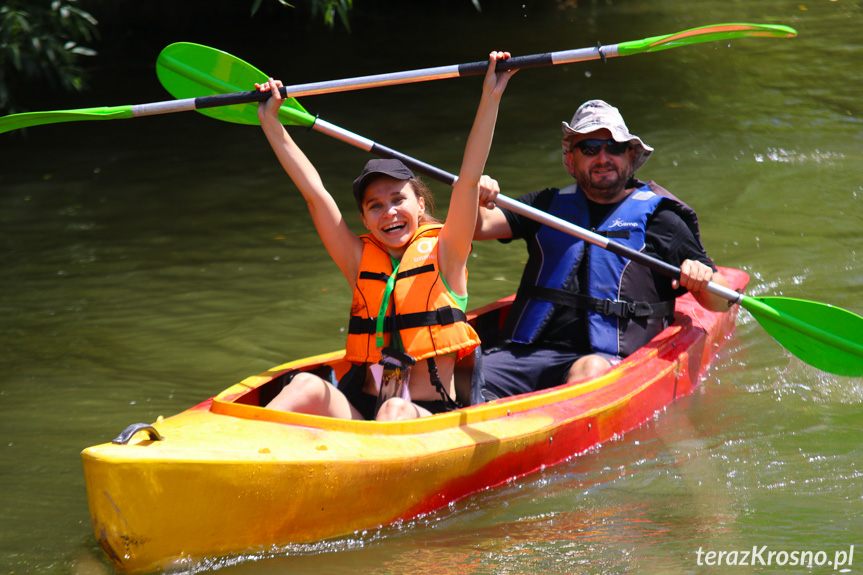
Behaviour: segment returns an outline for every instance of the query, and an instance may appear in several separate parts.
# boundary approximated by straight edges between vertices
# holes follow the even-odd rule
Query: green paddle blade
[[[65,122],[99,120],[126,119],[133,117],[131,104],[126,106],[104,107],[55,111],[32,112],[8,115],[0,118],[0,133],[40,125]]]
[[[617,50],[621,56],[658,51],[692,44],[726,40],[744,37],[762,37],[785,38],[797,36],[797,32],[792,28],[780,25],[766,25],[739,23],[731,23],[700,27],[672,34],[648,38],[641,40],[620,43]]]
[[[858,377],[863,376],[863,317],[841,308],[822,303],[783,297],[745,297],[740,305],[750,311],[762,327],[778,342],[801,360],[823,371],[839,375]]]
[[[254,84],[267,81],[269,76],[251,65],[225,52],[198,44],[182,42],[168,45],[160,54],[157,60],[157,75],[163,86],[177,99],[195,98],[254,90]],[[257,116],[257,102],[237,105],[198,109],[199,113],[224,121],[245,124],[259,124]],[[280,111],[282,124],[312,126],[316,118],[307,113],[295,99],[287,98]]]

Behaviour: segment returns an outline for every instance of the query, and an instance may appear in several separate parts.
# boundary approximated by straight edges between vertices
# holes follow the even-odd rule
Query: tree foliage
[[[84,75],[79,65],[79,57],[96,55],[94,50],[81,44],[94,42],[97,35],[97,21],[93,16],[79,7],[76,0],[35,1],[31,0],[8,0],[0,10],[0,108],[12,112],[24,108],[25,86],[47,86],[51,90],[80,91],[85,87]]]
[[[325,25],[331,29],[334,27],[336,15],[346,30],[350,31],[350,27],[348,13],[353,7],[353,0],[307,0],[312,18],[322,17]],[[253,0],[252,15],[254,15],[260,8],[264,0]],[[286,0],[275,0],[284,6],[292,8],[295,6]]]
[[[81,91],[87,87],[83,57],[97,55],[93,45],[99,40],[97,19],[92,14],[98,14],[109,23],[105,33],[107,43],[127,40],[122,34],[122,25],[146,17],[159,7],[143,6],[149,10],[134,9],[132,3],[114,0],[0,0],[0,114],[27,111],[29,100],[32,104],[34,91],[54,93]],[[271,8],[277,1],[287,12],[304,12],[310,19],[331,29],[339,26],[348,31],[355,0],[250,0],[250,24],[255,22],[254,16],[259,10],[273,12]],[[210,0],[208,5],[211,18],[226,18],[225,14],[237,10],[237,0]],[[172,7],[173,13],[193,13],[198,9],[194,3],[186,5],[181,1]],[[457,0],[470,3],[480,11],[480,0]],[[111,46],[102,46],[103,57],[111,54]],[[356,9],[372,9],[360,3]],[[85,3],[89,11],[82,9],[80,2]],[[185,22],[187,18],[179,18],[176,22]],[[395,4],[404,0],[389,0]],[[376,3],[373,9],[381,9]]]
[[[352,8],[353,0],[312,0],[312,17],[322,16],[325,24],[331,29],[335,22],[335,16],[338,15],[343,26],[350,32],[348,15],[348,11]]]

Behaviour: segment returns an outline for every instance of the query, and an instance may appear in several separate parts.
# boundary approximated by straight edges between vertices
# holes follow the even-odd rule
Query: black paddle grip
[[[550,53],[514,57],[507,60],[497,62],[496,70],[501,71],[549,66],[553,65],[552,53]],[[459,76],[479,75],[485,73],[488,68],[489,61],[482,61],[458,65]]]
[[[201,97],[195,99],[195,109],[201,109],[241,104],[260,102],[269,99],[271,95],[270,92],[260,92],[256,90],[251,91],[223,94]],[[282,87],[280,91],[284,99],[286,96],[286,88]]]

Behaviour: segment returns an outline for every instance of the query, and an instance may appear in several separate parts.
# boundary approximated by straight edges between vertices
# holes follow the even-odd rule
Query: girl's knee
[[[391,398],[382,404],[376,416],[376,421],[397,421],[416,418],[420,416],[417,407],[413,404],[401,398]]]
[[[328,383],[316,375],[305,372],[300,372],[294,376],[290,383],[284,389],[292,389],[299,393],[321,393],[327,389]]]
[[[329,384],[318,376],[302,372],[295,375],[289,384],[281,390],[278,395],[265,407],[272,409],[287,411],[301,411],[305,407],[322,403],[326,400],[330,392],[328,388]]]

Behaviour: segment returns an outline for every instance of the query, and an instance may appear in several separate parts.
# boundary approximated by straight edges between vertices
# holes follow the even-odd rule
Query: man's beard
[[[593,167],[587,174],[588,176],[589,188],[585,190],[593,195],[597,199],[613,199],[620,195],[623,191],[629,178],[626,174],[622,173],[615,164],[608,164]],[[611,167],[611,171],[606,171],[597,176],[593,173],[599,169],[607,169]]]

